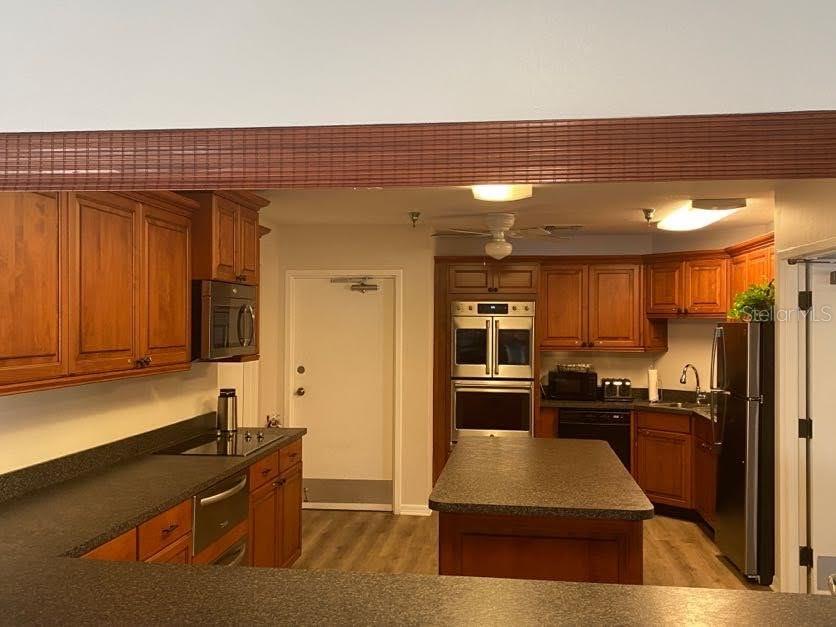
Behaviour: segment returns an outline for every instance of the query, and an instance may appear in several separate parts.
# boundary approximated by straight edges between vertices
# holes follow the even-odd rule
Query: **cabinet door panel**
[[[238,254],[238,238],[236,234],[236,216],[238,208],[236,204],[223,198],[215,196],[214,201],[214,209],[213,278],[219,280],[232,282],[236,280],[236,258]]]
[[[67,374],[65,304],[67,272],[67,212],[56,194],[18,193],[0,194],[0,384],[46,379]]]
[[[448,291],[454,293],[487,293],[489,287],[492,287],[490,282],[489,269],[485,264],[457,264],[449,266],[448,273]]]
[[[641,324],[640,282],[641,266],[632,264],[614,265],[592,265],[589,269],[589,343],[595,347],[637,347],[641,345]]]
[[[537,289],[538,266],[533,264],[509,264],[505,265],[497,265],[492,268],[493,280],[493,285],[499,293],[536,293]]]
[[[698,438],[694,438],[693,462],[694,466],[693,487],[693,495],[694,507],[706,522],[713,525],[716,506],[716,459],[710,445]]]
[[[727,300],[728,293],[727,282],[727,258],[691,260],[685,261],[685,314],[710,314],[720,316],[724,316],[728,309]]]
[[[583,265],[568,265],[564,266],[551,266],[543,270],[541,297],[540,301],[546,309],[542,314],[544,321],[541,344],[550,348],[575,348],[585,346],[587,339],[587,319],[588,267]]]
[[[190,220],[165,210],[145,205],[143,213],[143,282],[141,355],[150,357],[153,365],[185,363],[191,360],[190,347]]]
[[[271,481],[263,487],[251,494],[250,501],[250,529],[249,533],[251,565],[256,566],[270,567],[277,566],[277,559],[279,555],[279,547],[277,543],[280,539],[280,511],[277,505],[277,489]]]
[[[691,508],[691,435],[644,429],[638,429],[636,441],[637,455],[637,481],[652,502],[660,503],[687,508]]]
[[[140,205],[134,201],[110,194],[71,194],[70,219],[70,331],[70,373],[108,372],[134,368],[139,351],[137,315],[139,311],[138,295],[140,280],[139,230]]]
[[[748,285],[747,260],[748,255],[742,254],[731,259],[729,266],[729,277],[731,298],[734,299],[740,293],[745,290]]]
[[[646,272],[646,313],[651,314],[676,316],[683,307],[682,294],[682,265],[679,261],[648,264]]]
[[[747,254],[747,285],[768,283],[771,273],[769,267],[770,259],[769,261],[770,251],[766,248],[753,251]]]
[[[282,488],[282,510],[281,523],[282,529],[281,552],[281,565],[288,566],[301,554],[301,518],[302,496],[302,467],[300,463],[285,476]]]
[[[236,277],[246,284],[258,285],[259,267],[258,213],[240,206],[237,213],[238,225],[238,254],[236,262]]]

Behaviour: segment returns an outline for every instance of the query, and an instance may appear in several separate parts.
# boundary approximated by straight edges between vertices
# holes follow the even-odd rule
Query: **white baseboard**
[[[400,515],[426,516],[430,516],[432,512],[426,505],[402,504],[400,507]]]
[[[337,510],[360,511],[392,511],[392,506],[388,504],[349,503],[329,503],[307,502],[303,502],[302,509],[323,510]]]

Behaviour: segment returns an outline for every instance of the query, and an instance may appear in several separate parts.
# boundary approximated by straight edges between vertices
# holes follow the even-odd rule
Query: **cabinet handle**
[[[298,453],[294,452],[295,453],[289,453],[288,456],[290,458],[294,458],[298,456]]]
[[[284,485],[286,481],[286,479],[280,479],[282,480],[278,480],[273,483],[273,487],[277,487],[276,488],[280,487]]]
[[[235,277],[237,281],[242,282],[246,281],[247,277],[246,275],[240,274]]]
[[[139,358],[135,361],[136,366],[141,368],[149,366],[152,362],[151,356],[144,356]]]
[[[261,474],[264,476],[268,475],[272,470],[272,468],[266,468],[261,470]]]
[[[688,308],[684,308],[683,311],[683,312],[686,316],[688,313]]]
[[[179,527],[179,523],[171,523],[166,527],[161,530],[162,534],[164,535],[168,535]]]

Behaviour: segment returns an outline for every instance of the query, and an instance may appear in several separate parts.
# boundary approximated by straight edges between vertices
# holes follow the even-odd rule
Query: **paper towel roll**
[[[658,371],[654,368],[649,368],[647,372],[648,382],[648,398],[650,402],[656,402],[659,400],[658,385]]]

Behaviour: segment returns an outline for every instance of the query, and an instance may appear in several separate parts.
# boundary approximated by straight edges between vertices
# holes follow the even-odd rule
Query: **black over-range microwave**
[[[256,310],[257,288],[253,286],[216,281],[193,281],[192,305],[193,309],[192,324],[192,346],[193,358],[205,360],[217,360],[226,358],[256,354],[258,350],[255,340],[256,336]]]

